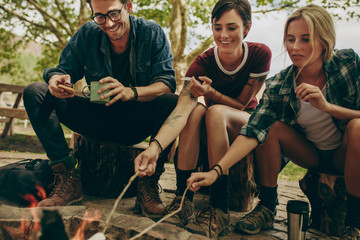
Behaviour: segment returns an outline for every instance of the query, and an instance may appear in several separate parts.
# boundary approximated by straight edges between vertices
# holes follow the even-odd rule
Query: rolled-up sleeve
[[[259,104],[251,116],[247,125],[243,126],[238,134],[244,135],[248,137],[256,138],[258,140],[259,144],[263,144],[266,140],[269,128],[272,126],[277,118],[276,112],[272,109],[271,102],[269,96],[269,89],[266,89],[261,99]]]

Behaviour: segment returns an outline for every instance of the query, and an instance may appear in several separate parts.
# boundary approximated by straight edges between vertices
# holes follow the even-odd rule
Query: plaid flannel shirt
[[[259,145],[265,142],[269,128],[273,125],[275,121],[280,121],[293,127],[296,123],[296,119],[298,108],[296,95],[294,91],[294,81],[297,71],[297,67],[291,65],[273,77],[266,80],[266,89],[259,104],[250,118],[248,124],[241,129],[239,134],[255,138],[259,141]],[[331,60],[324,62],[323,67],[326,77],[326,98],[328,102],[350,109],[360,110],[360,57],[351,49],[345,49],[343,50],[334,50],[334,54]],[[347,122],[333,118],[334,123],[341,132],[344,132]]]

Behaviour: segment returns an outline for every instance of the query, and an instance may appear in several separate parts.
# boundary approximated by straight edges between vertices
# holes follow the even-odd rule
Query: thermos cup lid
[[[304,201],[298,200],[289,200],[287,203],[287,212],[290,213],[300,214],[309,213],[309,203]]]

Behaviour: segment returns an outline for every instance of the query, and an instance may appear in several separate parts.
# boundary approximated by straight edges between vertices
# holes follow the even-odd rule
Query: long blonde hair
[[[312,52],[309,58],[299,71],[298,75],[301,71],[311,59],[314,53],[314,40],[315,36],[319,36],[320,41],[322,45],[323,49],[322,58],[324,62],[332,58],[333,52],[335,46],[336,38],[334,24],[331,15],[322,7],[314,4],[310,4],[296,10],[287,20],[285,25],[283,43],[286,49],[286,38],[289,24],[294,20],[301,18],[303,18],[307,24],[310,34],[310,43],[312,48]]]

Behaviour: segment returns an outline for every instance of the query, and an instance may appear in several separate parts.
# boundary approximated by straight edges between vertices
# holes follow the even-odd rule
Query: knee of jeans
[[[41,92],[46,92],[48,88],[48,86],[46,83],[42,82],[35,82],[30,84],[25,87],[23,93],[23,97],[24,101],[30,100],[32,99]]]

